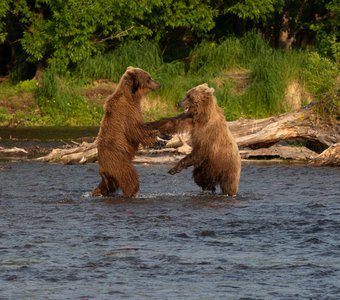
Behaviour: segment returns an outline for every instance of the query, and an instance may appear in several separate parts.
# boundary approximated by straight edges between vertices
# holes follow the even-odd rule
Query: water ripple
[[[271,165],[265,166],[245,165],[242,171],[239,196],[232,198],[217,194],[202,194],[193,181],[190,169],[174,176],[165,173],[169,166],[153,165],[137,165],[142,190],[136,199],[126,199],[121,196],[115,197],[92,198],[89,193],[98,183],[98,167],[95,163],[83,166],[33,163],[8,163],[0,167],[0,299],[218,299],[337,299],[340,291],[339,231],[340,227],[339,172],[337,168],[316,168],[300,166]]]

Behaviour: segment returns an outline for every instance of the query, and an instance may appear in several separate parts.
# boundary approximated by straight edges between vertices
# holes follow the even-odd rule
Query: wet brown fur
[[[175,174],[188,167],[194,166],[193,175],[195,182],[205,191],[209,190],[214,192],[216,184],[220,185],[222,193],[233,196],[237,194],[241,168],[241,162],[238,147],[227,125],[223,111],[218,105],[212,88],[209,88],[207,84],[202,84],[188,91],[185,98],[180,104],[189,111],[174,118],[168,118],[154,122],[151,126],[170,133],[174,132],[176,128],[182,130],[183,128],[190,129],[191,125],[192,143],[192,153],[188,155],[178,162],[168,173]]]
[[[102,179],[101,182],[93,192],[93,196],[106,195],[112,194],[121,189],[125,197],[133,197],[139,192],[139,180],[138,175],[132,163],[134,157],[140,143],[145,146],[151,146],[155,144],[158,131],[151,129],[144,124],[141,108],[141,100],[147,93],[160,87],[160,84],[153,80],[147,72],[138,68],[128,67],[126,71],[121,78],[119,83],[115,91],[106,101],[104,107],[104,114],[96,141],[98,150],[98,154],[99,172]]]

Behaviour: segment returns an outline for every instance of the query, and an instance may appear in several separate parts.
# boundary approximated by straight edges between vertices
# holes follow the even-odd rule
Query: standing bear
[[[191,133],[192,147],[192,152],[179,161],[168,173],[175,174],[190,166],[194,166],[193,173],[194,181],[201,187],[203,191],[210,191],[215,192],[215,187],[218,183],[223,194],[234,196],[237,194],[241,168],[241,161],[238,147],[229,129],[222,110],[218,105],[215,97],[213,88],[209,88],[207,84],[202,84],[188,91],[184,100],[180,101],[179,105],[185,109],[185,113],[181,114],[176,117],[162,119],[158,121],[148,123],[151,127],[156,128],[165,133],[173,133],[177,131],[190,129]]]
[[[150,129],[144,124],[141,108],[141,100],[148,92],[156,90],[160,88],[160,84],[151,78],[150,74],[139,68],[128,67],[126,71],[121,78],[115,91],[106,101],[104,107],[104,114],[96,141],[97,145],[98,153],[99,172],[101,177],[101,182],[91,195],[96,196],[104,196],[115,193],[118,189],[122,190],[124,197],[133,197],[139,192],[139,180],[138,175],[132,163],[134,157],[139,145],[150,146],[154,145],[158,134],[158,130]]]

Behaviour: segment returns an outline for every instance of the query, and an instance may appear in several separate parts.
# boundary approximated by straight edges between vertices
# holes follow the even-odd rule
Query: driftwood
[[[296,161],[308,161],[314,159],[317,155],[317,153],[303,146],[295,147],[297,146],[290,146],[274,145],[268,148],[261,148],[254,150],[250,149],[244,150],[240,150],[241,157],[244,159],[265,159],[263,158],[271,159],[275,158],[286,159],[292,159],[292,158]]]
[[[315,115],[311,106],[299,110],[273,117],[258,120],[246,119],[242,119],[228,123],[229,127],[235,138],[240,148],[241,157],[245,159],[264,158],[279,158],[310,162],[315,160],[314,165],[340,165],[339,158],[339,146],[333,145],[340,142],[339,121],[325,118],[320,118]],[[68,163],[83,163],[96,161],[97,157],[96,143],[83,143],[79,146],[72,149],[56,149],[46,156],[38,159],[40,161]],[[173,141],[170,148],[158,150],[148,149],[142,149],[136,157],[135,162],[150,163],[164,162],[166,159],[158,157],[164,154],[168,156],[168,161],[174,161],[174,154],[187,154],[190,150],[190,146],[187,145],[187,140],[180,137]],[[304,147],[298,147],[275,145],[277,143],[283,141],[308,142],[324,148],[330,147],[327,152],[320,155]]]
[[[338,121],[319,117],[314,113],[312,105],[310,106],[299,110],[264,119],[255,120],[243,119],[227,123],[239,146],[247,146],[253,148],[267,147],[283,140],[291,140],[296,139],[309,141],[319,143],[329,147],[329,146],[340,141],[340,125]]]
[[[93,162],[97,161],[97,149],[95,141],[92,143],[84,142],[77,147],[64,149],[62,148],[58,149],[54,149],[47,155],[43,157],[37,158],[36,160],[48,162],[57,162],[67,164],[80,163],[80,164]]]
[[[12,147],[14,148],[8,148],[0,147],[0,158],[5,158],[7,159],[15,157],[22,157],[27,156],[28,153],[29,152],[22,148]]]
[[[319,166],[340,166],[340,143],[338,143],[331,146],[316,157],[311,162],[311,164]]]

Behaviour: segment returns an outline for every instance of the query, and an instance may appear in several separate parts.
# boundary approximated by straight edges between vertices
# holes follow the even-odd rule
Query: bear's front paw
[[[172,175],[176,174],[177,173],[178,173],[177,169],[175,168],[173,168],[169,170],[168,173]]]
[[[160,134],[158,130],[153,130],[149,132],[149,135],[145,136],[143,144],[148,147],[157,147],[158,139],[158,135]]]

